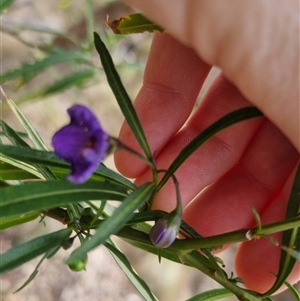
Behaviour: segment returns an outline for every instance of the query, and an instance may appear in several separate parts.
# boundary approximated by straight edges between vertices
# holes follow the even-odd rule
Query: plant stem
[[[216,271],[212,272],[211,268],[208,267],[199,260],[197,254],[199,253],[195,251],[192,251],[180,257],[180,258],[184,263],[194,267],[202,271],[202,272],[210,277],[216,281],[224,287],[236,295],[237,298],[242,301],[258,301],[262,298],[257,297],[236,285],[226,277],[225,278],[223,273],[221,274]]]
[[[228,233],[213,236],[205,238],[184,239],[175,241],[171,246],[183,250],[190,250],[211,247],[217,247],[222,245],[227,244],[242,242],[251,240],[253,238],[259,238],[259,237],[291,229],[295,228],[300,227],[300,216],[287,220],[263,226],[260,228],[258,227],[250,229],[244,229]]]
[[[157,182],[157,172],[156,167],[153,161],[150,160],[141,154],[132,149],[117,139],[113,137],[110,137],[110,139],[111,143],[115,146],[116,150],[124,150],[132,154],[147,164],[151,169],[153,173],[153,182]]]

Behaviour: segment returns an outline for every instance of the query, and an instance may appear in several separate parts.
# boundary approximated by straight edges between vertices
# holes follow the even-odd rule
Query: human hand
[[[262,1],[258,3],[234,1],[171,1],[141,1],[127,0],[151,19],[164,27],[171,34],[183,43],[193,48],[197,53],[165,34],[155,35],[145,72],[143,86],[135,101],[135,106],[152,150],[156,156],[156,164],[159,169],[166,169],[184,146],[201,131],[225,114],[242,107],[256,105],[268,118],[259,118],[237,124],[219,133],[207,142],[183,164],[176,174],[180,187],[183,205],[187,206],[184,212],[184,220],[204,236],[213,235],[256,226],[249,206],[253,205],[260,214],[263,224],[270,223],[284,219],[288,199],[299,158],[299,111],[299,82],[298,65],[299,59],[298,36],[298,13],[296,1]],[[276,279],[270,272],[277,273],[280,250],[265,239],[242,244],[237,252],[235,263],[237,274],[244,280],[247,287],[260,292],[268,290]],[[121,151],[115,154],[116,165],[124,175],[136,179],[136,183],[140,184],[152,178],[145,164],[129,154]],[[175,207],[175,191],[171,181],[158,193],[154,204],[154,208],[169,211]],[[221,67],[223,73],[211,85],[199,107],[192,113],[193,106],[212,64]],[[125,123],[120,131],[120,140],[139,152],[139,146]],[[288,280],[292,283],[299,280],[299,263]],[[274,238],[280,241],[282,235],[278,234]]]

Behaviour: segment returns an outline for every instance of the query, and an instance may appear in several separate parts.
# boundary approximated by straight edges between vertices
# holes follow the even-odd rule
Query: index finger
[[[166,34],[156,34],[154,37],[147,64],[145,71],[143,85],[134,103],[135,108],[139,117],[149,143],[152,153],[158,154],[167,143],[182,126],[190,115],[200,90],[208,74],[210,67],[199,58],[194,51],[184,46]],[[144,172],[147,167],[144,162],[121,150],[115,154],[115,162],[117,167],[121,173],[128,177],[133,178]],[[125,122],[122,127],[118,138],[125,144],[137,151],[142,152],[128,125]]]

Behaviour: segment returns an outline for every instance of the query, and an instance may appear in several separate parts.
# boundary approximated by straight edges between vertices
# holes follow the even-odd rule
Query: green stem
[[[249,292],[239,287],[232,282],[226,277],[224,277],[224,274],[219,273],[216,271],[212,271],[212,269],[208,267],[204,264],[198,259],[198,253],[199,252],[193,251],[189,253],[187,253],[179,258],[186,264],[194,267],[198,269],[213,279],[227,289],[236,295],[237,298],[242,301],[258,301],[262,299],[258,297],[258,298]]]
[[[117,150],[124,150],[132,154],[144,162],[151,168],[153,175],[153,182],[157,183],[157,172],[155,164],[153,161],[151,161],[146,157],[132,149],[117,139],[113,137],[110,137],[110,140],[116,149]]]
[[[244,229],[228,233],[213,236],[205,238],[198,238],[190,239],[176,240],[172,245],[172,246],[182,250],[193,250],[202,248],[213,247],[217,247],[222,245],[248,241],[254,238],[259,238],[259,237],[291,229],[295,228],[300,227],[300,216],[287,220],[263,226],[260,228],[258,227],[250,229]]]
[[[97,209],[97,213],[93,218],[90,224],[91,225],[92,225],[97,222],[98,219],[102,214],[105,207],[106,203],[105,201],[101,201],[101,204],[98,210]]]
[[[179,258],[181,262],[187,265],[194,267],[198,269],[210,277],[235,294],[240,300],[246,301],[256,301],[260,300],[250,293],[242,289],[237,286],[227,278],[226,274],[222,270],[218,270],[213,267],[207,258],[200,253],[196,251],[184,251],[176,247],[174,242],[170,247],[165,250],[173,254]],[[139,231],[135,230],[129,227],[125,227],[116,234],[116,235],[130,241],[135,241],[139,243],[144,245],[154,247],[149,238],[149,234]]]

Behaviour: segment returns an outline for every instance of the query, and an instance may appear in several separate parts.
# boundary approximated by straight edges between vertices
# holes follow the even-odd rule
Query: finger
[[[258,118],[239,123],[220,132],[205,143],[191,156],[182,165],[175,173],[176,177],[179,182],[182,202],[184,206],[192,199],[205,187],[215,181],[233,167],[239,159],[255,133],[263,122],[264,118]],[[240,94],[238,90],[221,75],[214,82],[204,98],[200,106],[184,128],[174,136],[156,159],[157,169],[167,169],[183,148],[199,133],[214,122],[226,114],[242,107],[249,106],[247,100]],[[156,197],[153,208],[168,211],[174,208],[176,201],[175,190],[171,179],[159,192]],[[147,171],[135,181],[139,185],[151,179],[151,172]]]
[[[184,211],[184,220],[203,236],[208,236],[233,231],[238,229],[250,227],[253,223],[253,215],[251,211],[251,205],[261,214],[280,192],[288,177],[299,159],[299,154],[289,141],[285,137],[274,125],[267,121],[263,125],[239,161],[228,173],[205,189],[200,194]]]
[[[299,104],[299,87],[300,77],[298,68],[299,56],[299,1],[295,0],[287,1],[262,1],[258,4],[252,1],[245,2],[237,0],[211,1],[191,0],[165,1],[153,0],[149,1],[127,0],[127,3],[142,11],[145,15],[162,26],[172,35],[185,44],[194,48],[201,58],[209,64],[220,66],[223,72],[239,89],[246,98],[263,111],[265,115],[279,127],[292,142],[299,151],[300,149]]]
[[[272,245],[268,239],[261,238],[261,239],[243,243],[238,250],[235,259],[235,268],[238,276],[242,278],[246,287],[249,289],[263,293],[270,289],[274,283],[278,274],[279,262],[281,250],[279,246]],[[266,208],[264,213],[260,216],[262,224],[270,224],[280,220],[284,220],[286,208],[294,178],[296,172],[293,172],[289,178],[281,194]],[[293,284],[300,280],[300,263],[298,262],[287,280],[289,283]],[[272,235],[277,242],[281,243],[281,233]],[[286,287],[282,287],[279,291],[286,289]]]
[[[135,101],[135,108],[140,119],[152,152],[159,153],[162,148],[184,123],[190,114],[194,105],[202,85],[210,69],[208,65],[202,62],[194,52],[176,41],[166,34],[157,34],[154,38],[146,67],[143,86]],[[115,158],[116,165],[120,172],[126,176],[134,178],[146,168],[146,164],[129,154],[121,151],[116,153]],[[125,144],[138,151],[141,151],[135,138],[125,122],[120,131],[119,139]]]

